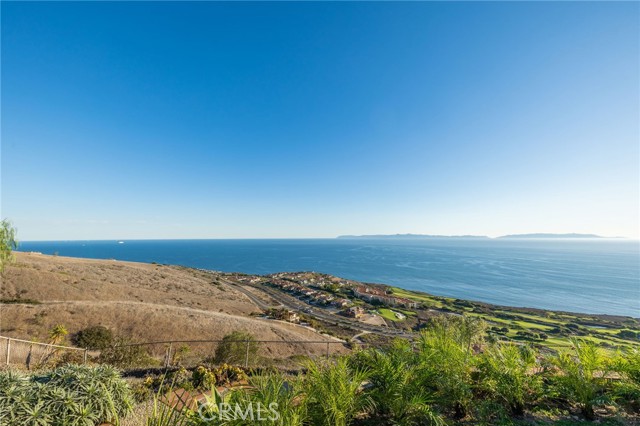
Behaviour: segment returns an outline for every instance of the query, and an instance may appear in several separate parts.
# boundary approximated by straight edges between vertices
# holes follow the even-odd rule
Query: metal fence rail
[[[61,359],[77,363],[87,363],[89,350],[85,349],[30,341],[0,336],[0,364],[22,367],[29,369],[45,367],[55,360]]]
[[[233,364],[249,367],[261,367],[277,360],[285,362],[295,356],[320,357],[329,358],[333,352],[350,349],[349,344],[341,341],[268,340],[172,340],[168,341],[137,343],[119,346],[121,348],[143,348],[150,357],[149,363],[164,367],[178,366],[191,367],[204,363],[216,364],[215,355],[220,344],[234,345],[234,359]]]
[[[232,364],[248,367],[263,367],[277,361],[285,364],[295,357],[330,357],[332,353],[347,351],[353,347],[347,342],[332,340],[309,341],[301,340],[171,340],[167,341],[136,343],[115,346],[104,350],[104,354],[119,354],[135,350],[138,354],[135,367],[169,367],[176,366],[193,367],[205,363],[216,363],[215,355],[220,344],[234,345]],[[43,343],[0,336],[0,365],[31,369],[49,367],[57,363],[66,362],[79,364],[95,361],[108,361],[108,356],[101,357],[103,351]]]

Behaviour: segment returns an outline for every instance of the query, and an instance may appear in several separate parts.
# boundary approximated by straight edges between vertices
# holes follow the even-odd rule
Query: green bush
[[[312,425],[333,426],[347,426],[360,413],[371,411],[373,404],[371,397],[365,393],[361,387],[367,378],[366,371],[350,367],[347,358],[339,358],[336,362],[316,363],[310,363],[307,367],[307,372],[304,382],[304,390],[307,400],[309,417]]]
[[[551,361],[559,369],[559,373],[553,377],[559,394],[563,396],[570,402],[576,403],[587,420],[595,420],[594,407],[608,402],[607,387],[607,369],[606,358],[593,342],[575,339],[572,342],[572,351],[560,354]]]
[[[514,416],[523,416],[527,406],[537,401],[541,394],[542,386],[542,379],[536,370],[537,365],[536,353],[532,348],[521,345],[498,343],[486,349],[481,359],[480,366],[480,388],[490,396],[496,403],[501,404]]]
[[[228,385],[232,384],[236,382],[245,381],[249,378],[245,371],[241,368],[224,363],[223,364],[213,369],[212,372],[214,375],[216,383],[223,385]]]
[[[75,345],[79,347],[91,349],[104,349],[110,346],[113,342],[113,334],[107,327],[97,325],[99,326],[92,326],[79,331],[73,336],[72,340]]]
[[[119,372],[111,367],[102,365],[94,367],[68,365],[44,374],[30,376],[11,371],[0,372],[0,424],[16,425],[55,426],[75,426],[94,425],[103,422],[116,422],[132,410],[133,402],[132,394],[127,384],[120,376]]]
[[[444,409],[453,411],[456,419],[465,418],[472,402],[474,386],[472,375],[477,363],[477,358],[474,354],[474,347],[482,343],[486,325],[485,323],[472,317],[440,317],[432,320],[430,327],[421,332],[418,342],[419,379],[425,388],[432,391],[437,403]]]
[[[253,423],[268,426],[304,426],[307,419],[306,410],[306,401],[303,397],[300,380],[286,380],[283,376],[275,374],[253,376],[249,381],[250,387],[247,389],[237,390],[232,393],[229,402],[236,404],[246,410],[246,407],[263,407],[262,420]],[[247,423],[236,421],[227,422],[231,425],[243,425]],[[272,415],[270,407],[277,411],[277,417]]]
[[[216,383],[216,376],[214,372],[203,366],[199,366],[193,370],[191,380],[194,388],[204,390],[208,390],[214,387]]]
[[[136,345],[127,339],[123,338],[117,338],[113,345],[102,350],[99,358],[100,362],[122,368],[147,367],[158,365],[160,362],[151,357],[144,345]]]
[[[257,353],[259,349],[259,345],[254,336],[250,333],[238,331],[226,335],[216,349],[214,357],[214,362],[219,364],[224,363],[239,365],[244,365],[247,360],[251,364],[255,364],[257,360]]]
[[[357,368],[361,368],[366,372],[371,385],[368,391],[374,403],[376,419],[388,419],[390,424],[399,425],[441,425],[445,423],[439,414],[434,412],[431,406],[432,394],[415,379],[420,375],[419,367],[415,360],[415,355],[409,343],[405,340],[396,340],[390,347],[384,350],[380,349],[372,349],[360,352],[351,357],[351,364]]]
[[[640,412],[640,349],[628,349],[623,352],[618,354],[611,362],[611,368],[620,375],[621,379],[615,382],[614,395],[617,401],[624,405],[628,406],[637,412]]]

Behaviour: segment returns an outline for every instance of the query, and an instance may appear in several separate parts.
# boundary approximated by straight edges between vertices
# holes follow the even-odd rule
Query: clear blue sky
[[[23,240],[64,239],[310,237],[371,233],[500,234],[534,232],[579,232],[638,238],[639,228],[639,6],[638,2],[446,3],[178,3],[162,2],[2,3],[2,216],[13,220]]]

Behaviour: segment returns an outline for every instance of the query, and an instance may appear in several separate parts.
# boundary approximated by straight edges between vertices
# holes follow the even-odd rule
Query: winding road
[[[331,323],[337,323],[342,326],[351,328],[360,332],[368,332],[390,337],[413,338],[413,334],[398,330],[386,328],[379,326],[367,324],[336,315],[328,312],[320,308],[313,308],[308,304],[288,295],[271,288],[261,285],[244,283],[223,279],[225,283],[233,287],[244,294],[261,309],[266,310],[273,308],[286,308],[293,311],[302,312],[306,315],[318,320]],[[256,289],[266,294],[281,305],[270,305],[261,300],[246,288],[248,287]]]

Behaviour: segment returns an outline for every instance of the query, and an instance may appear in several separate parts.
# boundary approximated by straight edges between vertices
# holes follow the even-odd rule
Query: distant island
[[[592,238],[606,238],[601,236],[593,234],[565,233],[567,234],[540,233],[534,233],[530,234],[522,234],[506,235],[497,238],[512,239],[576,239],[583,238],[587,239]]]
[[[463,235],[456,236],[438,235],[414,234],[391,234],[387,235],[381,234],[379,235],[342,235],[335,238],[340,239],[410,239],[477,239],[488,239],[491,237],[485,236]]]
[[[456,235],[452,236],[442,235],[414,234],[382,234],[378,235],[342,235],[335,238],[340,239],[492,239],[491,237],[485,236],[463,235]],[[606,238],[601,236],[593,234],[565,233],[566,234],[543,233],[532,233],[530,234],[517,234],[495,237],[498,239],[579,239]]]

